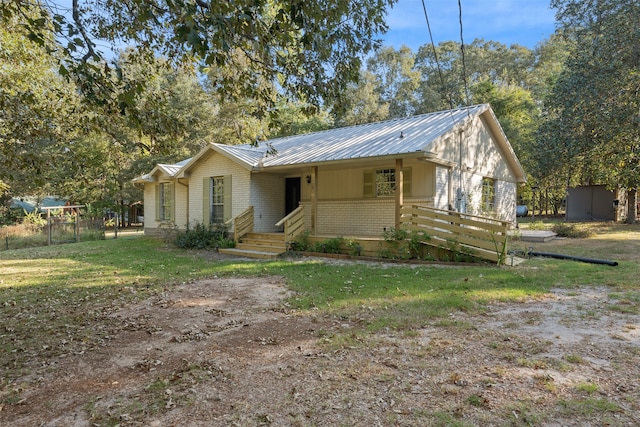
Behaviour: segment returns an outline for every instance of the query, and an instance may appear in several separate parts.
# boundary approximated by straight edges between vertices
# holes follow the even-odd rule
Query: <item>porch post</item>
[[[311,234],[315,235],[317,231],[317,166],[313,166],[311,170]]]
[[[397,158],[395,164],[396,183],[395,200],[395,228],[399,230],[401,223],[401,210],[403,206],[403,161],[401,158]]]

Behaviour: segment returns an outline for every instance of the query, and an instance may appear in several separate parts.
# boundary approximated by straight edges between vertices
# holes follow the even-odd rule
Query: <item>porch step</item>
[[[274,259],[278,257],[278,253],[270,252],[259,251],[249,250],[237,248],[220,248],[219,253],[243,257],[259,259]]]
[[[241,241],[237,244],[235,248],[223,249],[218,250],[220,253],[262,259],[274,259],[280,254],[286,251],[284,237],[284,233],[249,233],[242,237]]]
[[[280,248],[284,249],[285,246],[284,233],[249,233],[243,236],[240,243],[244,244],[264,246],[271,246],[275,248]]]

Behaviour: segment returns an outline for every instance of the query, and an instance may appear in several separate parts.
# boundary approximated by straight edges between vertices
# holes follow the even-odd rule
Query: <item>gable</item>
[[[428,160],[440,164],[453,167],[459,167],[464,171],[472,172],[484,176],[511,182],[525,182],[526,178],[523,170],[495,117],[489,109],[482,114],[475,117],[469,122],[462,126],[458,126],[430,143],[426,150]]]

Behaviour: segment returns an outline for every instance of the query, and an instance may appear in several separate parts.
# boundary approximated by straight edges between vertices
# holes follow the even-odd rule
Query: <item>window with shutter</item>
[[[395,168],[390,168],[388,169],[380,169],[373,171],[365,171],[363,178],[363,198],[390,197],[394,196],[396,187],[396,173]],[[411,185],[412,177],[410,168],[403,169],[403,195],[408,198],[411,194]]]
[[[174,200],[173,187],[173,183],[161,183],[157,186],[156,197],[156,220],[163,221],[171,221],[173,218]]]
[[[204,188],[203,201],[203,207],[205,222],[211,224],[219,224],[224,222],[231,218],[232,213],[231,208],[232,202],[231,175],[226,176],[210,177],[206,178],[203,184]]]

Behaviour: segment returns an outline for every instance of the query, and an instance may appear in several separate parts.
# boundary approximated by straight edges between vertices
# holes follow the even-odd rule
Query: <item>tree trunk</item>
[[[627,212],[627,217],[626,221],[629,225],[637,222],[637,216],[638,212],[637,205],[637,188],[628,189],[627,198],[628,207]]]

